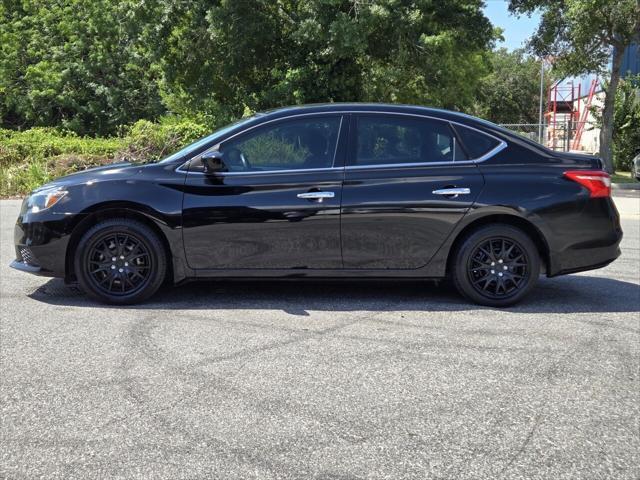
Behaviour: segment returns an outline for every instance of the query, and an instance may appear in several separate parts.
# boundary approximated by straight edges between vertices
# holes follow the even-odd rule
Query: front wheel
[[[464,239],[455,253],[454,260],[451,270],[455,286],[462,295],[479,304],[495,307],[503,307],[515,304],[525,297],[535,286],[540,272],[540,259],[536,246],[527,234],[517,228],[507,225],[490,225],[475,230]]]
[[[132,304],[145,300],[155,293],[164,281],[167,265],[165,250],[158,236],[147,226],[137,221],[122,218],[103,221],[87,231],[79,241],[75,265],[75,271],[80,287],[90,296],[100,301],[113,304]]]

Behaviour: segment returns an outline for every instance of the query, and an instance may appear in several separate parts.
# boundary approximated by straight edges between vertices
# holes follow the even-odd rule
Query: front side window
[[[333,166],[341,120],[341,116],[322,116],[322,117],[294,119],[260,127],[223,143],[220,149],[223,155],[224,161],[228,171],[263,171],[316,168],[329,168]]]
[[[423,118],[386,115],[384,116],[361,116],[357,118],[356,133],[356,148],[355,157],[351,159],[351,165],[378,165],[412,163],[450,162],[468,159],[464,152],[456,143],[456,137],[447,122]]]

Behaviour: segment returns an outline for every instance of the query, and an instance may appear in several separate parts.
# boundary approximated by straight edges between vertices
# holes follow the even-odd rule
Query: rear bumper
[[[619,246],[623,236],[618,213],[613,202],[610,198],[599,198],[590,200],[580,214],[573,219],[568,218],[559,228],[562,233],[556,237],[561,240],[550,253],[550,267],[548,273],[549,277],[601,268],[612,262],[620,256],[621,252]]]
[[[615,260],[620,256],[621,252],[620,248],[616,246],[615,248],[593,249],[582,252],[585,257],[582,261],[576,260],[564,264],[560,267],[561,269],[547,275],[550,277],[574,273],[602,268],[613,262]]]

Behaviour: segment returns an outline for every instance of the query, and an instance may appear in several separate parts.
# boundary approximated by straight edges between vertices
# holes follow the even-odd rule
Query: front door
[[[344,267],[351,269],[418,269],[426,265],[471,206],[483,187],[483,176],[460,145],[449,123],[441,120],[405,115],[383,114],[353,115],[353,125],[342,196],[342,215],[341,224]]]
[[[187,176],[183,208],[183,235],[188,265],[195,269],[334,269],[342,267],[340,236],[340,204],[344,171],[337,154],[343,116],[333,114],[309,116],[273,121],[246,131],[222,143],[219,150],[228,172],[209,174],[192,170]]]

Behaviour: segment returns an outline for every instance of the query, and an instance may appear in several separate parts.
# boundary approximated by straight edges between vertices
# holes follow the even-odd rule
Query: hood
[[[49,188],[55,186],[71,186],[93,182],[122,179],[132,176],[140,172],[144,165],[127,162],[122,162],[103,166],[97,167],[70,174],[66,176],[58,178],[34,190],[34,192],[45,188]]]

